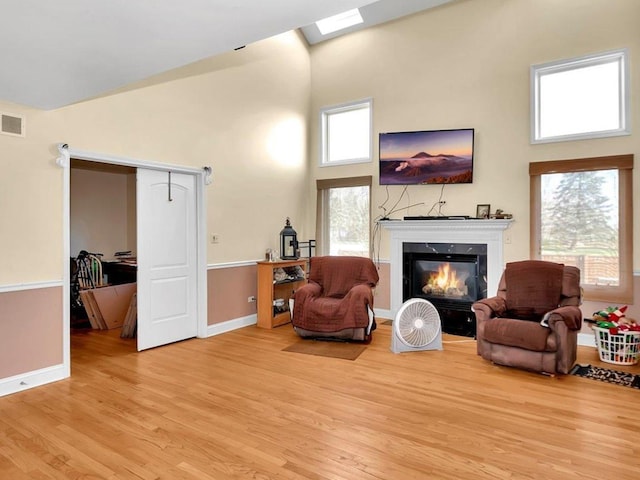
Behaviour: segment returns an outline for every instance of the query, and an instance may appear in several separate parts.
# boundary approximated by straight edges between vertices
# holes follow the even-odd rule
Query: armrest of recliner
[[[563,306],[546,313],[540,323],[544,326],[547,326],[553,330],[555,330],[555,324],[558,322],[564,322],[569,330],[580,330],[582,325],[582,313],[579,307],[575,306]]]
[[[349,304],[358,305],[368,306],[373,309],[374,299],[374,293],[371,285],[367,284],[357,284],[352,287],[347,294],[343,297],[342,301]]]
[[[347,295],[353,296],[367,298],[372,301],[373,298],[374,288],[367,284],[357,284],[352,287]]]
[[[308,282],[297,289],[294,294],[294,298],[297,300],[302,300],[303,297],[316,297],[320,296],[322,292],[322,288],[319,284],[312,282]]]
[[[476,302],[472,305],[472,309],[476,314],[480,313],[486,319],[494,317],[500,316],[506,312],[506,300],[501,297],[496,296],[490,298],[482,299]]]
[[[293,307],[291,313],[291,321],[294,326],[298,325],[299,326],[303,324],[302,312],[303,312],[306,304],[313,299],[321,296],[322,291],[322,287],[316,283],[311,281],[296,289],[290,299],[290,309],[293,300]]]
[[[485,328],[492,323],[490,319],[503,315],[506,311],[506,302],[504,298],[497,296],[489,298],[482,299],[472,304],[472,310],[475,314],[476,322],[477,354],[487,359],[491,360],[491,347],[490,342],[486,341],[484,337]]]
[[[548,312],[540,323],[543,326],[548,326],[550,330],[556,334],[557,343],[556,366],[557,373],[569,373],[576,360],[576,336],[582,325],[582,313],[579,307],[575,306],[563,306]]]

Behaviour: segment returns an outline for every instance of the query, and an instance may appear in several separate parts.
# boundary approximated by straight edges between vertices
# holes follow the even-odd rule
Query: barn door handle
[[[171,202],[173,201],[171,193],[171,171],[169,171],[168,174],[168,201]]]

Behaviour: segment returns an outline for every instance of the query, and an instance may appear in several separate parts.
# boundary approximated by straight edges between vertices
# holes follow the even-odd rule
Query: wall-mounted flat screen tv
[[[379,133],[379,153],[380,185],[444,184],[472,183],[473,173],[473,167],[474,129],[457,129],[453,130],[443,130]]]

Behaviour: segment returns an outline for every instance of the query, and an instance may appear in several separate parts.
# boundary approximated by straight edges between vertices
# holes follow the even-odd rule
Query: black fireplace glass
[[[441,259],[424,259],[414,260],[411,297],[418,297],[456,302],[474,302],[478,299],[477,286],[477,272],[478,262],[476,256],[447,255],[446,260]]]
[[[403,301],[413,298],[423,298],[431,302],[437,309],[441,317],[443,332],[452,334],[473,337],[476,329],[475,316],[471,309],[472,303],[487,296],[487,244],[404,242],[403,246],[402,287]],[[449,278],[447,282],[431,279],[439,275]],[[451,278],[455,272],[455,283]]]
[[[428,299],[437,306],[447,306],[451,308],[470,310],[471,304],[479,299],[486,297],[487,289],[486,281],[487,269],[487,244],[467,244],[419,243],[403,243],[403,301],[416,297]],[[454,284],[448,281],[443,283],[443,276],[451,278],[454,274],[458,283]],[[440,274],[441,278],[436,282],[431,278]]]

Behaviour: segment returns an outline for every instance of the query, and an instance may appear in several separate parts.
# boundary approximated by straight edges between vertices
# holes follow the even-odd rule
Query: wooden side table
[[[289,301],[295,290],[307,282],[305,273],[307,260],[303,260],[264,261],[258,262],[257,320],[257,327],[270,329],[290,322]],[[294,267],[300,267],[304,277],[290,277],[297,269]],[[275,278],[283,269],[289,275],[283,280]],[[275,306],[275,300],[283,300],[282,308]]]

